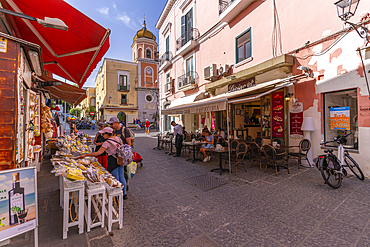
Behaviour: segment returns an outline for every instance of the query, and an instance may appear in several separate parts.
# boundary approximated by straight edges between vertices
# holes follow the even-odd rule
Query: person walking
[[[141,130],[140,121],[137,117],[136,122],[136,128],[137,130]]]
[[[91,125],[91,129],[94,130],[95,130],[95,125],[96,121],[93,119],[92,118]]]
[[[102,154],[107,150],[108,156],[108,164],[107,169],[117,180],[123,184],[123,200],[127,199],[127,187],[126,180],[124,174],[125,174],[123,166],[119,166],[117,160],[117,148],[123,144],[121,139],[117,136],[113,136],[113,129],[109,127],[105,127],[105,128],[99,131],[99,132],[106,140],[101,146],[99,150],[96,152],[81,155],[77,158],[94,157],[98,156]]]
[[[145,133],[149,135],[150,121],[149,123],[148,119],[146,119],[145,124]]]
[[[173,157],[180,157],[181,155],[182,146],[183,136],[183,129],[181,125],[176,123],[175,121],[172,121],[171,124],[174,128],[175,142],[176,151],[176,155]]]

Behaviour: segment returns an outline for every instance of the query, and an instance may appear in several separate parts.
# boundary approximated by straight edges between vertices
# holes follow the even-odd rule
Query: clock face
[[[147,74],[151,74],[152,73],[152,69],[151,68],[147,68],[146,71]]]

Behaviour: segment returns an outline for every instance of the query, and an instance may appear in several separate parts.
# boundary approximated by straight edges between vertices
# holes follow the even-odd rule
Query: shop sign
[[[2,37],[0,39],[0,52],[6,53],[7,51],[7,39]]]
[[[284,91],[279,91],[272,93],[272,137],[283,138],[284,136]]]
[[[90,112],[90,114],[92,117],[95,113],[94,112]]]
[[[331,107],[330,110],[330,129],[335,130],[350,130],[350,108],[349,106],[347,107]]]
[[[303,132],[301,129],[303,121],[303,102],[296,102],[291,106],[290,113],[290,137],[295,138],[303,138]]]
[[[363,116],[370,116],[370,106],[360,106],[360,115]]]
[[[239,82],[228,85],[228,91],[229,93],[232,92],[241,90],[247,88],[255,86],[255,77],[248,79],[241,82]]]
[[[0,174],[0,242],[7,239],[34,229],[37,227],[37,203],[36,170],[33,166],[32,168],[24,168],[1,171]]]

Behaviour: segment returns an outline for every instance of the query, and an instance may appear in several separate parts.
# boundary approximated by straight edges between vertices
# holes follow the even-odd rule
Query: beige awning
[[[226,109],[228,103],[238,103],[245,102],[257,99],[271,92],[290,85],[293,81],[301,79],[308,76],[304,74],[300,74],[283,79],[279,79],[259,84],[255,86],[229,93],[222,94],[214,97],[189,103],[168,108],[161,111],[161,115],[173,115],[201,113],[215,111],[222,111]]]

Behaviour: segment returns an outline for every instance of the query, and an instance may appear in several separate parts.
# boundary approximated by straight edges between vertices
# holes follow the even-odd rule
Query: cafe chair
[[[188,149],[188,159],[191,152],[191,146],[188,145],[184,143],[185,142],[191,142],[191,136],[188,134],[187,134],[184,139],[183,143],[182,148],[182,152],[183,150],[186,154],[186,149]]]
[[[259,161],[260,166],[260,170],[262,170],[262,159],[266,158],[260,147],[256,142],[252,142],[250,143],[249,144],[249,159],[252,161],[251,166],[252,168],[253,166],[254,161]]]
[[[259,146],[261,147],[262,145],[262,138],[260,137],[256,137],[255,139],[255,143]]]
[[[275,139],[273,139],[271,143],[275,142],[281,146],[282,144],[282,140],[277,138]]]
[[[297,147],[299,148],[299,151],[297,152],[289,152],[289,158],[291,158],[291,157],[298,160],[298,168],[299,170],[302,163],[302,159],[305,159],[308,163],[310,167],[311,165],[307,157],[307,155],[309,151],[311,148],[311,144],[310,140],[306,139],[302,139]]]
[[[237,169],[238,165],[242,164],[244,167],[245,172],[247,172],[246,167],[244,163],[244,160],[246,155],[248,151],[248,147],[247,144],[243,143],[239,143],[237,147],[236,146],[235,163],[235,175],[237,175]]]
[[[268,165],[275,167],[276,177],[278,174],[278,167],[286,167],[288,171],[288,174],[290,174],[288,163],[288,153],[286,152],[277,154],[275,148],[270,145],[264,145],[263,144],[262,149],[266,157],[266,165],[264,173],[265,172],[266,172]],[[283,162],[284,166],[280,166],[279,164],[282,164]]]
[[[252,141],[253,140],[251,136],[249,134],[246,139],[246,141]]]

